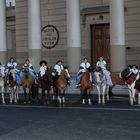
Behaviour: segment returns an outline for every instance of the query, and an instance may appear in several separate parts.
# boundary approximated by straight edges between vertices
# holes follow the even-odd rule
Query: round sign
[[[48,25],[42,28],[42,45],[46,48],[50,49],[56,46],[59,40],[59,35],[58,31],[56,27],[52,25]]]

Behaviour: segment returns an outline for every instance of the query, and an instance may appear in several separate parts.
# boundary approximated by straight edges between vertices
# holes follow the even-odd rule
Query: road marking
[[[61,107],[47,106],[37,106],[23,105],[0,105],[0,107],[4,107],[17,108],[31,108],[46,109],[69,109],[73,110],[71,109],[76,110],[98,110],[113,111],[140,111],[140,108],[108,108],[110,107],[104,108],[100,107],[102,108],[94,107],[67,107],[59,106]],[[140,107],[140,105],[135,105],[133,106],[136,107],[135,106]]]

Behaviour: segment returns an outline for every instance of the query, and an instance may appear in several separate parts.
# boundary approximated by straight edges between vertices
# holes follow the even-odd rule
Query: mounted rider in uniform
[[[76,86],[79,87],[80,85],[81,79],[84,73],[85,71],[86,73],[86,69],[90,68],[91,66],[87,59],[87,57],[84,57],[83,60],[84,61],[80,64],[78,74],[77,72],[76,82]]]
[[[17,64],[14,58],[12,56],[9,60],[9,63],[8,61],[5,73],[5,79],[6,81],[9,77],[9,73],[11,69],[13,69],[17,68]]]
[[[112,85],[113,87],[112,79],[111,81],[110,70],[109,72],[106,68],[107,63],[106,62],[103,58],[104,57],[99,57],[99,59],[96,64],[96,66],[101,68],[103,73],[105,76],[107,84],[111,87]]]
[[[63,64],[62,60],[58,60],[55,65],[52,71],[53,80],[53,84],[54,84],[56,80],[57,80],[61,73],[64,68],[65,67],[61,64]]]
[[[43,60],[41,61],[40,62],[40,67],[38,77],[39,78],[43,77],[43,76],[45,73],[47,69],[47,61]]]

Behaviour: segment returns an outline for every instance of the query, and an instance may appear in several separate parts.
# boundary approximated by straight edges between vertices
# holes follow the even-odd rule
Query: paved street
[[[140,106],[135,105],[130,107],[129,100],[128,96],[116,96],[112,97],[110,101],[105,105],[97,105],[97,96],[92,96],[92,100],[93,104],[91,105],[80,105],[80,94],[68,94],[65,106],[59,106],[57,101],[54,102],[51,100],[49,105],[43,105],[39,103],[37,104],[33,102],[31,104],[23,105],[22,99],[18,105],[10,105],[7,100],[7,105],[0,105],[0,140],[139,140],[140,136]]]

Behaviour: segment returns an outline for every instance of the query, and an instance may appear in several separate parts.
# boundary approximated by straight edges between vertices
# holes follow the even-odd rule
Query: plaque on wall
[[[48,25],[42,28],[42,33],[41,31],[42,35],[42,43],[43,47],[50,49],[55,47],[57,44],[59,40],[59,33],[56,27],[52,25]]]

